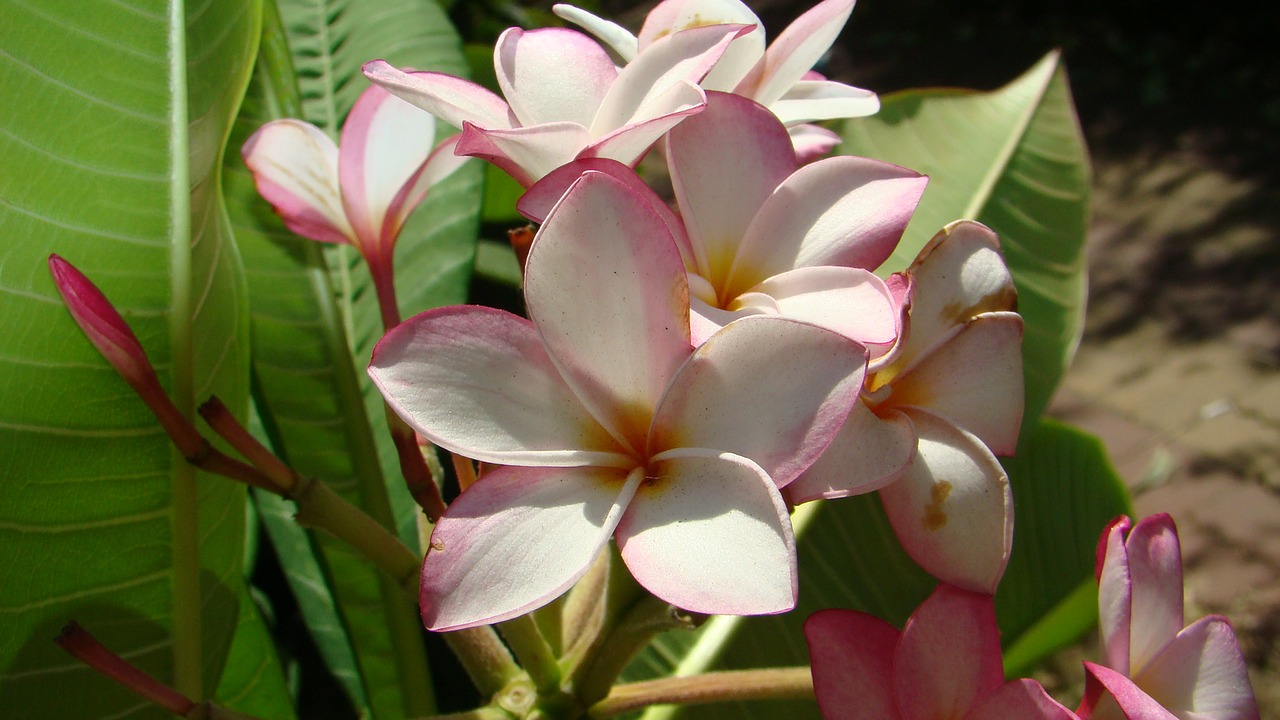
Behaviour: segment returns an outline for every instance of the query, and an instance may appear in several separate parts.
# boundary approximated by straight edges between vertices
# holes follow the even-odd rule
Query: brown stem
[[[658,704],[702,704],[715,702],[765,700],[808,700],[814,697],[812,678],[809,667],[715,672],[687,677],[668,678],[615,686],[608,696],[591,707],[588,713],[593,718],[606,718]]]

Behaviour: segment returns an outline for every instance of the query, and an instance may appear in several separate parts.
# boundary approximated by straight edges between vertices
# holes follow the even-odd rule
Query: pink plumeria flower
[[[1074,714],[1048,696],[1037,682],[1027,679],[1004,682],[1000,641],[992,597],[942,584],[916,609],[901,632],[883,620],[861,612],[837,609],[818,611],[805,622],[804,630],[809,647],[815,694],[825,720],[1074,720]]]
[[[547,173],[579,157],[604,157],[633,165],[667,130],[703,107],[706,97],[697,85],[736,36],[753,31],[750,26],[721,25],[671,34],[655,42],[626,67],[619,70],[602,47],[582,33],[558,27],[526,31],[516,27],[503,32],[495,48],[494,65],[505,100],[479,85],[441,73],[399,71],[379,59],[366,64],[363,71],[374,82],[464,131],[456,152],[490,161],[527,187]]]
[[[861,398],[830,450],[786,491],[793,503],[859,494],[878,489],[888,517],[907,554],[937,578],[970,590],[993,593],[1006,567],[1012,542],[1013,508],[1008,478],[994,456],[1014,453],[1022,417],[1024,392],[1020,346],[1023,324],[1015,310],[1017,294],[994,233],[978,223],[963,220],[946,227],[925,246],[910,268],[893,285],[895,292],[912,294],[905,338],[893,352],[871,364]]]
[[[741,0],[664,0],[649,13],[638,36],[572,5],[553,5],[555,14],[586,29],[607,44],[619,59],[628,62],[662,37],[685,28],[727,23],[758,26],[760,31],[737,38],[701,84],[704,89],[734,93],[760,102],[792,130],[793,147],[803,162],[822,155],[840,142],[837,135],[807,122],[867,116],[879,111],[879,99],[870,91],[828,80],[811,69],[832,46],[852,12],[855,0],[825,0],[799,17],[767,47],[761,20]]]
[[[1158,513],[1133,525],[1128,517],[1117,518],[1102,533],[1098,551],[1099,603],[1103,664],[1086,663],[1087,675],[1086,694],[1078,713],[1087,720],[1171,720],[1175,718],[1203,720],[1257,720],[1259,714],[1241,649],[1228,619],[1218,615],[1206,616],[1184,628],[1182,559],[1176,528],[1170,515]]]
[[[241,152],[259,190],[293,232],[316,241],[352,244],[367,261],[379,293],[390,292],[394,244],[411,212],[424,200],[430,188],[453,173],[467,160],[453,153],[458,135],[435,144],[436,119],[374,85],[363,92],[347,117],[338,146],[321,129],[300,120],[288,119],[267,123],[245,142]]]
[[[695,351],[690,343],[687,284],[677,249],[660,216],[628,197],[635,191],[606,174],[592,172],[579,179],[547,218],[532,245],[525,269],[525,296],[530,320],[487,308],[455,307],[425,312],[392,331],[377,346],[369,372],[391,406],[423,436],[455,453],[495,465],[458,497],[436,525],[423,567],[421,605],[425,624],[435,630],[464,628],[516,617],[554,599],[577,581],[614,535],[624,561],[639,583],[664,601],[695,612],[742,614],[783,612],[795,606],[797,577],[794,537],[779,489],[820,454],[843,421],[862,377],[862,348],[842,336],[811,325],[779,318],[750,318],[731,325]]]
[[[872,271],[891,254],[924,190],[927,178],[904,168],[859,157],[829,158],[798,169],[785,129],[764,107],[744,97],[709,91],[707,108],[668,133],[666,151],[680,214],[677,219],[628,169],[583,163],[566,166],[534,187],[520,202],[519,209],[536,222],[584,168],[599,169],[629,183],[662,214],[677,243],[690,284],[693,339],[697,345],[734,319],[754,315],[781,315],[824,326],[866,345],[873,359],[887,352],[897,340],[901,315],[900,301]]]

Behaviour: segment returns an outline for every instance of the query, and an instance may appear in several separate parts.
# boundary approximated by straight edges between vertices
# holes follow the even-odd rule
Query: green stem
[[[531,615],[525,615],[498,624],[499,630],[521,665],[530,676],[540,696],[547,697],[560,692],[561,673],[553,651]]]
[[[677,704],[686,705],[733,701],[778,700],[813,700],[814,694],[810,668],[802,667],[716,672],[686,677],[669,678],[616,686],[605,699],[593,704],[588,713],[593,718],[607,718],[658,704]]]
[[[490,705],[472,710],[420,718],[414,720],[513,720],[513,716],[501,709]]]
[[[457,657],[482,696],[487,699],[501,691],[522,674],[513,657],[491,626],[481,627],[442,633],[442,637]]]
[[[630,609],[597,650],[585,660],[583,677],[575,684],[575,694],[585,704],[590,706],[608,695],[615,682],[630,660],[658,634],[667,630],[682,627],[692,629],[693,625],[690,619],[682,616],[669,604],[649,594],[645,593]]]

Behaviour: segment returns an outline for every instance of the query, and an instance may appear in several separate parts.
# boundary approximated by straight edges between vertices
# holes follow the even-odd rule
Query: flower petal
[[[526,31],[514,26],[502,33],[495,47],[494,64],[498,82],[509,105],[523,127],[566,120],[588,128],[619,72],[603,48],[583,33],[563,28],[544,28]]]
[[[805,80],[797,83],[780,98],[769,103],[768,107],[782,122],[788,124],[869,116],[879,111],[880,101],[874,92],[845,84],[826,80]]]
[[[976,704],[965,717],[965,720],[1078,720],[1075,714],[1050,697],[1040,684],[1031,679],[1019,679],[1002,686]]]
[[[586,129],[573,122],[557,122],[522,128],[491,130],[469,123],[464,123],[463,133],[457,144],[456,153],[486,160],[505,171],[524,187],[528,187],[551,171],[573,160],[590,143]]]
[[[908,365],[957,325],[964,323],[981,313],[1016,310],[1016,292],[1011,275],[999,250],[999,242],[994,232],[979,223],[968,221],[958,221],[947,226],[928,242],[907,271],[914,282],[909,334],[896,362],[899,367]]]
[[[808,324],[777,317],[749,317],[731,323],[697,348],[672,382],[659,407],[650,432],[649,453],[686,447],[715,448],[747,457],[762,466],[779,487],[785,486],[813,463],[829,445],[850,412],[862,381],[865,356],[862,347],[839,335]]]
[[[561,18],[582,28],[606,45],[618,58],[621,65],[633,60],[638,51],[638,42],[636,36],[618,24],[604,19],[575,6],[567,4],[554,4],[551,11]]]
[[[1149,695],[1178,716],[1201,718],[1208,720],[1258,720],[1259,712],[1250,683],[1248,669],[1234,631],[1226,617],[1213,615],[1202,618],[1184,629],[1141,671],[1133,674],[1134,681]]]
[[[750,95],[763,105],[770,106],[790,90],[827,53],[846,23],[854,6],[854,0],[826,0],[816,5],[794,20],[769,46],[764,55],[762,72],[753,84]]]
[[[339,147],[339,181],[346,212],[366,256],[373,257],[384,240],[388,249],[395,236],[382,236],[384,219],[394,199],[419,171],[433,151],[435,140],[435,117],[393,95],[377,85],[372,85],[360,95],[343,125]]]
[[[832,330],[867,346],[871,357],[880,356],[890,348],[897,338],[898,312],[890,291],[882,280],[869,271],[858,268],[831,266],[820,266],[795,269],[769,278],[752,288],[752,292],[765,294],[773,299],[779,313],[787,317],[805,321]]]
[[[1129,632],[1130,651],[1128,675],[1135,678],[1143,673],[1143,669],[1183,628],[1183,578],[1180,546],[1176,528],[1171,517],[1164,513],[1145,518],[1136,524],[1126,540],[1128,564],[1132,589],[1132,620]]]
[[[767,109],[748,99],[739,96],[708,92],[705,110],[674,127],[667,137],[667,159],[676,198],[694,250],[698,272],[719,288],[723,287],[741,242],[755,214],[774,191],[797,167],[794,149],[785,129]]]
[[[976,701],[1004,684],[999,633],[996,623],[993,598],[989,595],[956,588],[943,582],[914,612],[903,629],[894,662],[894,686],[904,720],[925,720],[929,718],[963,718]]]
[[[664,0],[649,12],[638,37],[639,43],[642,48],[669,34],[693,27],[724,24],[735,24],[758,27],[758,30],[734,41],[702,83],[704,89],[730,92],[764,57],[766,40],[762,22],[746,4],[737,0]]]
[[[802,124],[788,128],[798,163],[804,165],[817,160],[829,152],[842,142],[842,138],[838,134],[819,125],[809,124]]]
[[[1129,565],[1128,550],[1124,542],[1131,528],[1131,519],[1122,515],[1115,520],[1103,531],[1099,545],[1096,569],[1099,585],[1099,629],[1103,656],[1106,665],[1126,675],[1130,667],[1130,630],[1132,619],[1132,580]]]
[[[441,141],[431,152],[426,161],[421,164],[393,200],[387,212],[382,231],[382,237],[389,238],[396,237],[410,214],[424,199],[431,187],[447,178],[472,159],[455,153],[461,134],[455,134]]]
[[[700,112],[705,107],[705,95],[700,87],[692,83],[681,81],[672,85],[663,93],[655,97],[644,107],[645,115],[634,117],[629,123],[609,132],[591,144],[582,152],[581,157],[599,157],[615,159],[633,167],[642,157],[664,134],[687,118]]]
[[[549,215],[534,240],[526,265],[525,291],[528,310],[554,362],[583,403],[612,434],[633,450],[642,453],[650,421],[663,391],[690,352],[688,286],[678,252],[663,222],[644,196],[608,174],[589,171],[573,185]]]
[[[744,237],[727,291],[736,295],[769,276],[799,267],[833,265],[875,269],[892,253],[923,192],[927,178],[904,168],[873,160],[848,156],[827,158],[803,167],[781,184],[761,208]]]
[[[426,628],[439,631],[461,629],[496,622],[522,615],[558,597],[583,575],[609,539],[643,476],[643,472],[600,468],[532,468],[507,466],[490,469],[451,504],[432,532],[431,547],[424,560],[421,584],[421,611]]]
[[[1085,661],[1086,679],[1085,696],[1078,711],[1080,717],[1091,720],[1178,720],[1176,716],[1144,692],[1125,675],[1109,668]]]
[[[900,717],[892,691],[892,671],[895,652],[900,632],[890,624],[869,614],[844,609],[826,609],[814,613],[804,622],[804,632],[808,645],[816,699],[825,720],[896,720]]]
[[[1023,415],[1024,396],[1021,347],[1023,321],[1017,313],[1000,312],[985,314],[954,329],[929,351],[917,357],[916,364],[903,370],[892,382],[892,393],[886,403],[894,407],[914,406],[945,417],[959,427],[977,436],[997,455],[1012,455],[1015,449]],[[912,325],[907,333],[915,332]]]
[[[293,233],[318,241],[336,243],[352,242],[355,234],[345,215],[338,183],[338,149],[331,139],[317,128],[300,120],[284,119],[268,123],[253,134],[242,147],[242,156],[253,177],[258,191],[272,206]]]
[[[619,447],[582,406],[551,363],[533,326],[528,321],[496,310],[476,307],[451,307],[424,312],[393,329],[376,346],[368,372],[392,408],[416,430],[434,443],[470,458],[502,464],[553,465],[626,465]]]
[[[1011,548],[1013,525],[1013,506],[1008,478],[995,458],[976,437],[927,412],[912,408],[906,412],[914,423],[919,439],[916,457],[903,477],[880,491],[885,511],[905,551],[930,574],[956,586],[993,594],[1005,569]]]
[[[797,595],[797,563],[794,536],[785,504],[766,472],[746,458],[713,450],[684,448],[659,455],[650,460],[648,480],[640,487],[617,528],[617,542],[624,561],[639,583],[659,598],[688,611],[712,614],[773,614],[793,609]]]
[[[373,60],[363,65],[363,72],[370,81],[385,88],[393,94],[439,118],[448,124],[461,129],[466,121],[486,129],[509,129],[516,126],[515,117],[506,101],[491,91],[467,80],[442,73],[398,70],[382,60]]]
[[[818,499],[848,497],[878,490],[900,479],[915,455],[917,440],[914,425],[905,414],[893,410],[879,417],[860,401],[855,403],[846,421],[826,451],[803,473],[785,488],[785,494],[792,503],[798,504]]]
[[[663,37],[643,48],[636,57],[622,69],[603,102],[590,130],[593,137],[601,137],[627,125],[657,117],[671,110],[655,111],[650,105],[667,94],[671,87],[680,83],[698,83],[718,60],[732,40],[752,28],[739,25],[714,25],[683,30]]]

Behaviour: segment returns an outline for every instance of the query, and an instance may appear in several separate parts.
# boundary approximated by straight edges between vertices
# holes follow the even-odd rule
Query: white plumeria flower
[[[631,196],[635,190],[604,173],[583,174],[551,212],[534,241],[525,268],[525,294],[530,320],[488,308],[458,307],[427,311],[391,331],[376,348],[369,372],[391,406],[422,435],[453,452],[495,465],[457,498],[435,527],[423,567],[421,606],[426,627],[442,631],[491,623],[521,615],[554,599],[580,578],[613,536],[636,580],[659,598],[694,612],[739,614],[777,613],[794,607],[797,589],[796,550],[787,508],[778,489],[796,477],[824,450],[848,413],[863,377],[863,348],[839,334],[784,318],[748,318],[730,325],[695,350],[690,341],[687,280],[664,219]]]
[[[655,42],[623,69],[617,68],[602,47],[582,33],[557,27],[526,31],[515,27],[504,32],[495,47],[494,66],[505,100],[478,84],[442,73],[401,71],[378,59],[363,66],[367,78],[463,131],[456,153],[489,160],[526,187],[558,167],[580,157],[603,157],[634,164],[666,131],[704,106],[705,96],[697,85],[736,36],[754,31],[750,25],[720,25],[674,33]]]
[[[949,225],[926,245],[896,287],[910,289],[909,317],[899,347],[870,366],[861,397],[829,451],[785,491],[796,504],[820,498],[838,498],[879,490],[888,517],[906,552],[929,573],[955,586],[993,594],[1007,564],[1012,543],[1013,507],[1008,477],[994,455],[1013,454],[1022,420],[1024,397],[1021,351],[1022,319],[1015,311],[1017,294],[994,233],[976,222],[962,221]]]
[[[804,161],[818,157],[839,142],[838,135],[809,124],[814,121],[867,116],[879,111],[879,98],[870,91],[827,80],[811,70],[837,39],[854,7],[854,0],[825,0],[798,18],[767,47],[761,20],[741,0],[664,0],[649,13],[638,36],[611,22],[573,6],[562,4],[552,6],[555,14],[586,29],[610,47],[618,58],[628,63],[657,40],[682,29],[726,23],[758,26],[760,31],[737,38],[702,83],[703,89],[729,92],[753,99],[771,110],[792,132],[795,150]]]
[[[560,169],[530,190],[517,207],[536,222],[585,168],[609,172],[632,186],[664,217],[680,251],[689,280],[694,343],[700,342],[734,319],[754,315],[783,315],[829,328],[866,345],[873,359],[887,352],[897,341],[901,315],[900,300],[872,271],[892,253],[923,192],[928,179],[911,170],[865,158],[841,157],[825,159],[798,169],[784,126],[762,106],[741,96],[709,91],[707,109],[671,130],[665,148],[680,217],[675,216],[629,169],[597,162],[579,162]]]
[[[1103,531],[1098,549],[1099,617],[1104,664],[1087,663],[1086,693],[1078,712],[1084,720],[1169,720],[1192,718],[1199,720],[1258,720],[1259,713],[1239,643],[1227,618],[1215,614],[1184,626],[1182,558],[1176,527],[1168,514],[1157,514],[1134,524],[1127,516],[1116,519]]]

